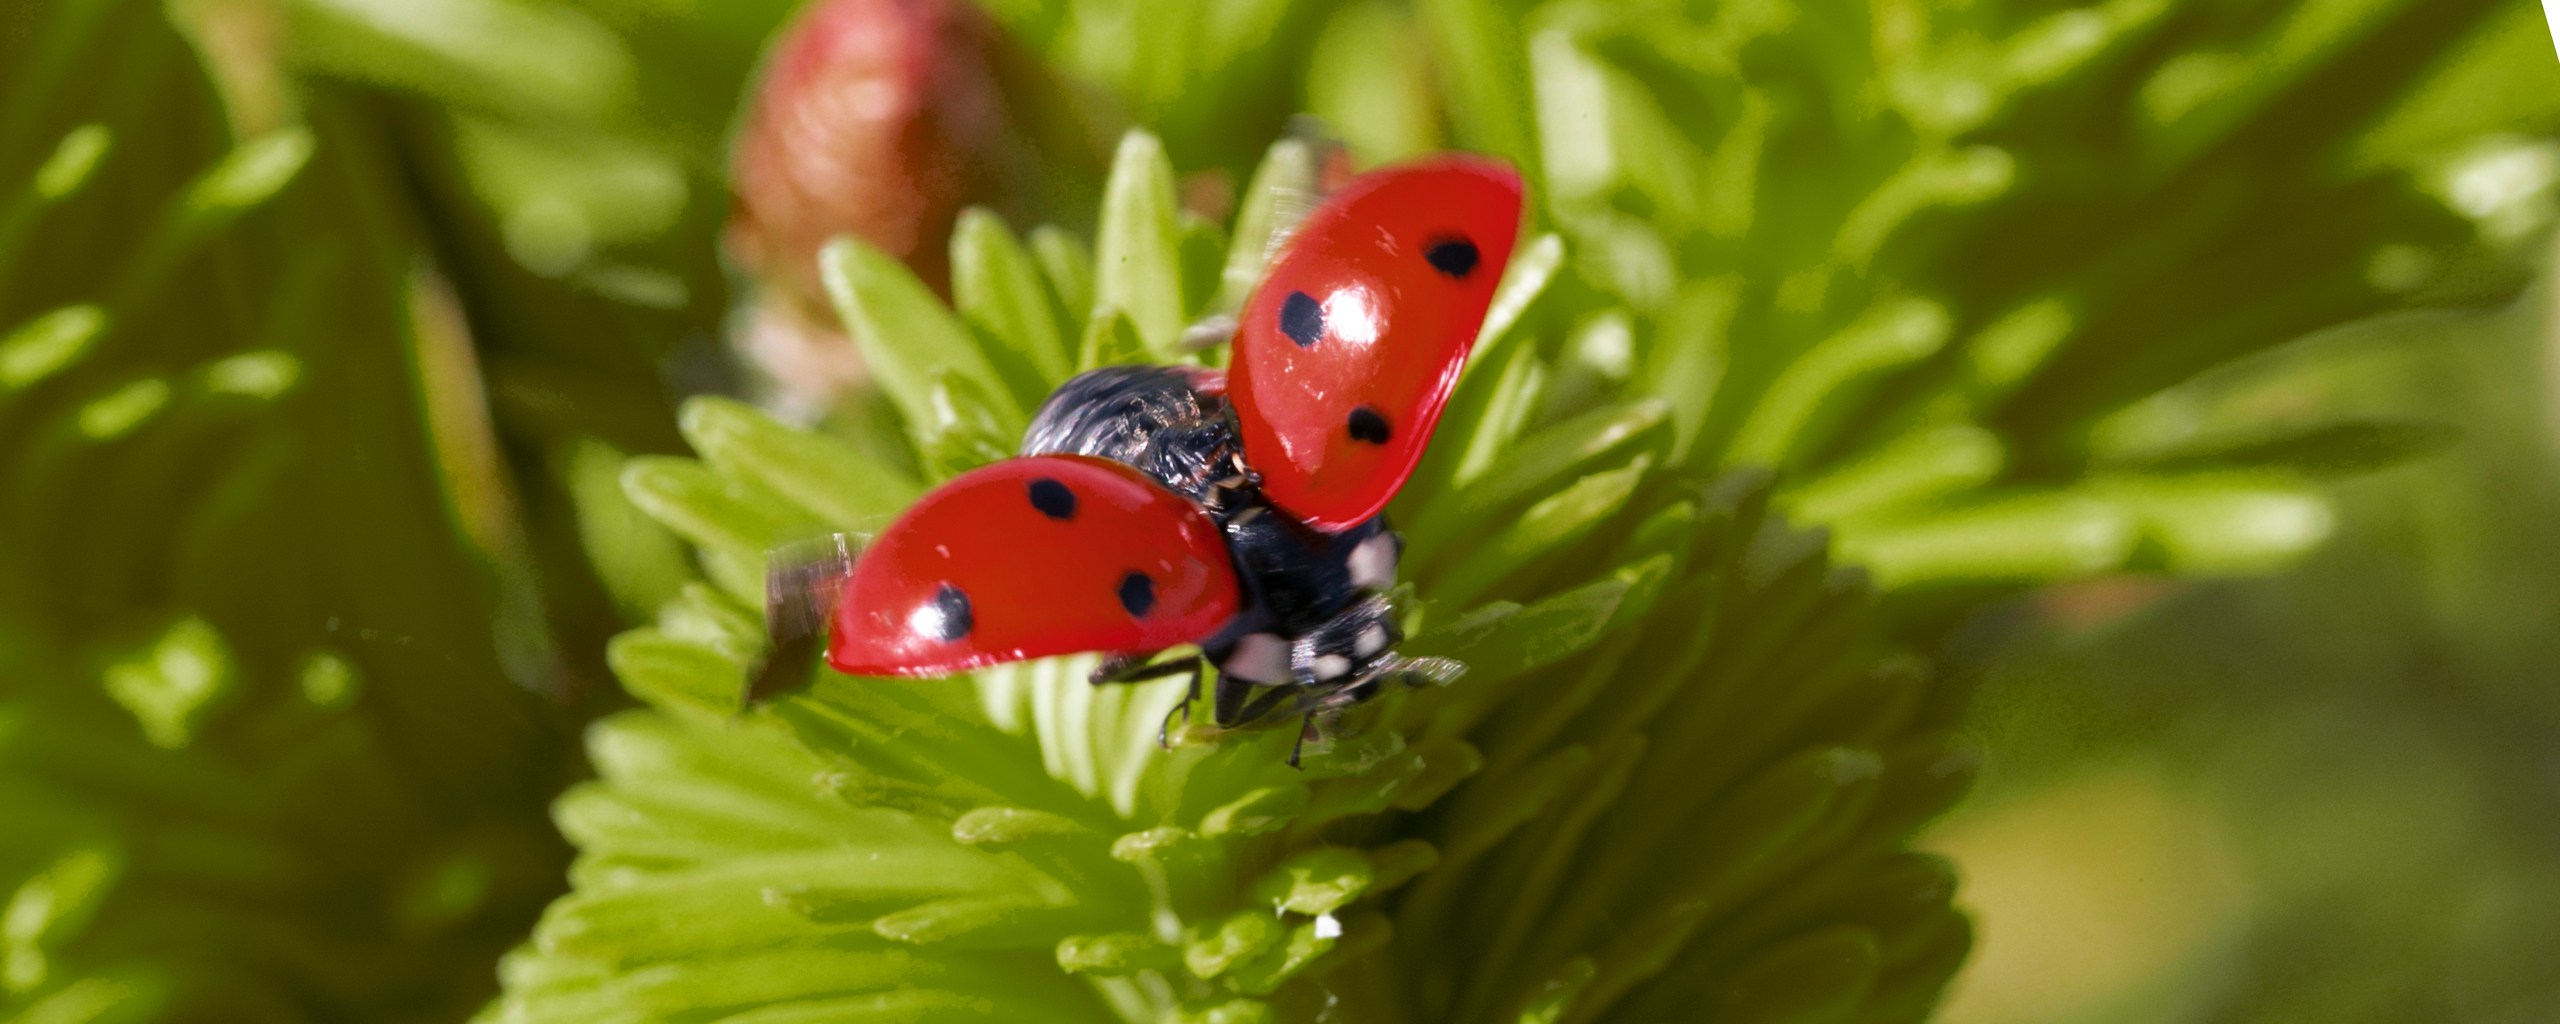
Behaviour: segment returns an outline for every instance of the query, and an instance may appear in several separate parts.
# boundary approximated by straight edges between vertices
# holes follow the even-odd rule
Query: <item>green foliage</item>
[[[1091,657],[995,668],[966,683],[825,678],[813,693],[739,717],[734,695],[760,644],[758,575],[731,567],[795,526],[864,527],[890,506],[821,508],[798,466],[853,457],[709,398],[685,412],[691,425],[733,421],[700,462],[636,465],[625,480],[645,508],[702,545],[713,578],[613,645],[616,671],[655,710],[606,719],[588,737],[602,780],[570,791],[557,817],[583,851],[568,895],[506,966],[509,990],[493,1019],[664,1019],[668,1016],[972,1016],[978,1019],[1251,1019],[1309,1014],[1331,996],[1356,1020],[1600,1010],[1827,998],[1863,1019],[1916,1019],[1967,945],[1944,872],[1896,844],[1962,789],[1968,769],[1919,670],[1871,638],[1874,603],[1856,574],[1826,564],[1821,543],[1766,518],[1766,475],[1638,489],[1662,444],[1657,404],[1568,423],[1497,454],[1506,471],[1457,493],[1447,530],[1412,527],[1453,568],[1420,573],[1413,651],[1468,660],[1458,686],[1393,695],[1334,727],[1297,772],[1285,765],[1294,730],[1268,730],[1156,748],[1183,683],[1088,687]],[[915,286],[875,259],[879,274],[836,274],[840,302],[890,338],[935,338],[988,322],[1038,336],[1043,314],[895,302]],[[903,400],[920,457],[934,450],[936,379],[915,375]],[[1908,895],[1886,912],[1835,889],[1879,870]],[[1524,532],[1464,539],[1463,523],[1521,506]],[[1831,945],[1760,949],[1813,921]],[[1555,556],[1584,549],[1611,571],[1559,571]],[[1523,261],[1509,293],[1536,292],[1540,261]],[[1604,862],[1567,871],[1578,851]]]
[[[422,407],[432,339],[414,326],[412,302],[428,298],[415,225],[384,194],[386,146],[342,96],[311,95],[305,121],[241,128],[154,4],[22,5],[0,50],[0,183],[0,471],[0,819],[0,1016],[23,1021],[354,1020],[460,1017],[486,996],[486,967],[547,896],[564,853],[541,817],[543,795],[567,774],[559,722],[525,686],[557,684],[537,671],[510,678],[497,618],[503,552],[479,546],[462,449]]]
[[[597,775],[553,809],[581,856],[531,941],[506,958],[493,1019],[1918,1020],[1970,944],[1946,865],[1902,845],[1972,774],[1950,730],[1960,695],[1921,659],[1952,615],[2025,585],[2111,570],[2256,571],[2302,553],[2330,528],[2325,480],[2444,445],[2434,416],[2194,375],[2321,326],[2400,305],[2504,295],[2549,195],[2472,187],[2531,144],[2474,152],[2479,133],[2552,127],[2551,92],[2514,70],[2519,16],[2481,0],[1552,3],[1004,0],[986,6],[1084,98],[1034,127],[1057,174],[1029,207],[1086,232],[966,215],[952,241],[954,309],[858,240],[828,249],[828,292],[876,376],[880,401],[809,433],[725,399],[668,400],[722,385],[702,341],[719,331],[722,137],[749,67],[788,3],[185,1],[166,5],[213,72],[210,89],[155,4],[75,0],[36,7],[0,54],[0,437],[12,483],[0,508],[0,887],[0,1010],[38,1020],[460,1015],[484,995],[491,952],[517,938],[560,856],[537,811],[561,781],[566,717],[525,690],[593,711],[606,667],[647,707],[603,718],[587,736]],[[1172,684],[1093,690],[1072,658],[927,684],[837,678],[769,710],[738,710],[769,546],[822,528],[873,529],[939,478],[1008,453],[1030,408],[1071,372],[1108,363],[1222,358],[1191,326],[1237,308],[1316,173],[1307,145],[1271,141],[1298,109],[1326,115],[1368,160],[1454,145],[1510,157],[1532,178],[1538,208],[1433,450],[1392,512],[1409,537],[1409,651],[1464,660],[1468,676],[1356,708],[1289,771],[1286,729],[1156,743]],[[1107,177],[1084,149],[1135,120]],[[1224,225],[1218,178],[1248,181]]]
[[[2405,81],[2435,53],[2414,39],[2448,40],[2478,19],[2461,5],[2370,5],[2327,22],[2274,8],[2230,21],[2162,3],[2110,3],[2076,9],[1900,4],[1730,5],[1697,20],[1667,9],[1552,2],[1524,20],[1550,209],[1575,250],[1581,280],[1625,303],[1674,412],[1684,464],[1758,463],[1790,470],[1779,503],[1838,532],[1843,553],[1893,589],[2049,578],[2126,567],[2208,573],[2261,566],[2298,554],[2325,536],[2326,511],[2294,466],[2316,455],[2265,447],[2255,459],[2129,460],[2090,450],[2089,424],[2125,399],[2289,335],[2392,303],[2367,272],[2382,243],[2453,247],[2460,229],[2370,173],[2341,181],[2316,146],[2377,117],[2390,94],[2373,81]],[[1460,140],[1509,147],[1518,127],[1457,125]],[[1467,13],[1434,6],[1426,14],[1466,35]],[[2426,423],[2371,425],[2396,436],[2429,435]]]
[[[2560,871],[2533,769],[2560,723],[2554,656],[2551,525],[2560,490],[2547,416],[2551,295],[2547,278],[2504,309],[2410,311],[2350,323],[2209,374],[2138,405],[2141,436],[2185,450],[2219,450],[2229,408],[2341,409],[2378,421],[2420,416],[2457,422],[2463,439],[2438,455],[2340,484],[2338,542],[2273,578],[2187,586],[2160,580],[2098,585],[2036,601],[2036,623],[1986,667],[1968,727],[1989,747],[1983,787],[1932,839],[1979,878],[2015,877],[2052,864],[2039,889],[2079,894],[2041,901],[1991,882],[1970,893],[1992,937],[1961,995],[1972,1020],[2100,1021],[2170,1003],[2249,1020],[2366,1020],[2429,1003],[2453,1021],[2548,1016],[2560,1003],[2541,954],[2560,940]],[[2068,918],[2071,928],[2113,918],[2114,969],[2060,984],[2032,941],[2001,947]],[[2148,928],[2098,906],[2136,893],[2183,892],[2176,921]],[[2342,435],[2316,441],[2351,466],[2368,455]]]
[[[647,463],[625,479],[645,508],[701,546],[707,579],[614,647],[626,685],[653,707],[602,722],[589,737],[601,777],[563,799],[560,820],[583,851],[568,896],[509,961],[496,1019],[1646,1020],[1919,1020],[1971,943],[1946,866],[1901,844],[1964,789],[1972,761],[1949,734],[1958,696],[1895,642],[1995,589],[2128,567],[2195,573],[2264,569],[2316,545],[2330,520],[2316,477],[2430,449],[2444,434],[2434,423],[2223,400],[2199,420],[2158,387],[2314,326],[2399,302],[2366,264],[2387,243],[2461,254],[2465,228],[2382,170],[2346,176],[2264,138],[2339,140],[2374,117],[2435,51],[2365,44],[2382,36],[2450,42],[2480,5],[2370,5],[2326,22],[2287,7],[2233,20],[2156,2],[2026,10],[1893,4],[1727,5],[1710,14],[1560,1],[1526,12],[1458,0],[1348,14],[1338,32],[1429,41],[1453,138],[1519,160],[1541,186],[1540,232],[1524,244],[1433,449],[1394,509],[1408,546],[1410,651],[1468,663],[1455,685],[1388,695],[1333,722],[1299,773],[1282,766],[1288,730],[1156,738],[1182,684],[1088,688],[1086,658],[987,669],[967,684],[826,678],[808,695],[741,713],[737,681],[757,655],[758,551],[803,530],[875,528],[887,506],[827,510],[775,453],[811,441],[770,425],[756,480],[711,464]],[[1234,306],[1305,158],[1292,142],[1267,153],[1222,261],[1178,211],[1162,145],[1130,134],[1104,192],[1095,254],[1048,227],[1025,250],[988,217],[965,222],[953,246],[974,269],[947,313],[895,264],[849,239],[829,250],[829,286],[905,429],[825,454],[904,447],[929,481],[1002,455],[1027,404],[1072,368],[1178,356],[1181,326]],[[1113,80],[1160,111],[1192,58],[1146,50]],[[1065,37],[1099,5],[1004,9]],[[1838,530],[1841,564],[1773,509]],[[1162,27],[1177,42],[1227,12],[1212,4]],[[910,494],[919,482],[880,466],[878,490]],[[703,402],[688,417],[752,415]]]

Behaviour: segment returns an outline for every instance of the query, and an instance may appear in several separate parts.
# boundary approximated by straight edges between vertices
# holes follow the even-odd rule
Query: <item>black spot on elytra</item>
[[[1311,347],[1317,343],[1324,331],[1324,314],[1321,305],[1304,291],[1293,291],[1285,298],[1279,313],[1279,327],[1281,332],[1302,348]]]
[[[1382,445],[1390,439],[1391,431],[1388,423],[1383,416],[1370,406],[1362,405],[1350,412],[1347,423],[1350,436],[1355,440]]]
[[[1077,500],[1073,492],[1064,484],[1053,478],[1042,477],[1032,480],[1027,487],[1029,500],[1036,509],[1053,520],[1069,520],[1076,514]]]
[[[1453,278],[1462,280],[1468,277],[1480,263],[1479,249],[1469,240],[1462,237],[1450,237],[1435,240],[1426,251],[1426,260],[1437,270]]]
[[[940,586],[933,599],[933,606],[939,617],[930,624],[935,627],[929,633],[936,639],[949,642],[960,640],[972,630],[974,623],[970,600],[964,591],[948,582]]]
[[[1125,574],[1118,587],[1118,597],[1125,610],[1134,618],[1144,618],[1152,609],[1156,601],[1153,580],[1142,572],[1132,571]]]

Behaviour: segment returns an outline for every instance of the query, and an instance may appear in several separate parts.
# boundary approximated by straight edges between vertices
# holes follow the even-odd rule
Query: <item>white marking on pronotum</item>
[[[1355,641],[1354,650],[1359,657],[1366,658],[1376,654],[1388,645],[1388,636],[1384,628],[1378,625],[1371,625],[1360,634]]]
[[[1240,639],[1235,650],[1220,667],[1222,672],[1257,683],[1277,683],[1285,680],[1289,675],[1290,653],[1289,645],[1278,636],[1267,633],[1252,633]]]
[[[1369,590],[1384,590],[1394,585],[1397,559],[1397,546],[1395,538],[1383,532],[1360,543],[1347,558],[1346,563],[1353,586]]]
[[[1319,655],[1312,660],[1311,667],[1318,680],[1332,680],[1348,674],[1352,664],[1350,659],[1337,655]]]

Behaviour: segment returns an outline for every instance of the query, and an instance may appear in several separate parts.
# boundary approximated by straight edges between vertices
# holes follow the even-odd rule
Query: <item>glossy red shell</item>
[[[1419,461],[1479,330],[1519,232],[1524,192],[1519,175],[1505,164],[1479,158],[1450,156],[1362,175],[1325,201],[1304,223],[1240,313],[1229,383],[1247,462],[1261,475],[1263,492],[1275,504],[1318,529],[1336,531],[1356,525],[1381,511]]]
[[[858,559],[834,612],[827,660],[842,673],[872,676],[935,676],[1007,661],[1091,651],[1148,652],[1208,638],[1237,612],[1240,592],[1221,533],[1205,511],[1126,466],[1080,455],[1015,458],[960,475],[928,494],[887,528]]]

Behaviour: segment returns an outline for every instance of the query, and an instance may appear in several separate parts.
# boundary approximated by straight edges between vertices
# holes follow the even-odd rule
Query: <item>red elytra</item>
[[[1080,456],[1041,456],[1008,460],[962,474],[928,494],[887,528],[859,560],[835,609],[827,658],[839,672],[869,676],[936,676],[1003,662],[1089,651],[1149,652],[1207,637],[1237,612],[1241,598],[1219,528],[1199,507],[1118,462]]]
[[[1240,312],[1229,383],[1247,462],[1260,474],[1263,492],[1273,503],[1316,529],[1339,532],[1381,511],[1415,467],[1471,349],[1517,239],[1523,201],[1522,179],[1509,166],[1475,157],[1447,156],[1364,175],[1325,201],[1304,223]]]

